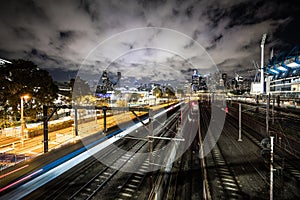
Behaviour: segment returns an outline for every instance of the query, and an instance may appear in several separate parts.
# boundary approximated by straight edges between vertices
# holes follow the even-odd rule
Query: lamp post
[[[241,103],[239,103],[239,134],[238,141],[242,141],[241,135],[242,129],[241,125],[242,127],[242,123],[241,123],[242,121],[241,116],[242,118],[242,113],[241,109],[242,111]]]
[[[20,97],[21,99],[21,143],[23,148],[24,144],[24,131],[26,127],[24,117],[24,107],[23,103],[24,105],[24,100],[30,99],[29,98],[29,96],[28,95],[24,95]]]

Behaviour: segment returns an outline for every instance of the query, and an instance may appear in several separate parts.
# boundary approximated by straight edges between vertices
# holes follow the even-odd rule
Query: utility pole
[[[26,126],[24,118],[24,100],[26,100],[30,98],[29,95],[24,95],[20,97],[21,101],[21,114],[20,112],[21,116],[21,142],[23,148],[24,145],[24,137],[25,139],[24,133]]]
[[[275,116],[274,110],[275,102],[275,98],[273,95],[272,104],[272,123],[274,126],[274,114]]]
[[[274,172],[273,165],[273,142],[274,136],[271,136],[270,139],[271,139],[270,142],[270,200],[273,200],[273,170]]]
[[[75,133],[75,137],[78,136],[78,110],[77,106],[75,106],[74,111],[74,123]]]
[[[270,95],[269,93],[267,97],[267,101],[266,116],[266,135],[269,136],[269,114],[270,100]]]
[[[150,109],[149,112],[149,119],[148,132],[149,136],[152,136],[148,138],[149,146],[149,163],[150,163],[149,165],[151,174],[150,177],[151,186],[152,188],[154,183],[153,180],[153,162],[154,164],[153,159],[153,135],[154,137],[153,128],[154,116],[153,116],[154,114],[152,109]]]
[[[103,129],[103,133],[106,134],[107,132],[107,125],[106,127],[107,123],[107,118],[106,120],[107,116],[107,108],[105,105],[103,108],[103,120],[104,120],[103,124],[104,128]]]
[[[48,130],[49,132],[48,127],[48,107],[45,105],[43,105],[43,118],[44,134],[44,153],[47,153],[48,151]]]
[[[239,105],[239,136],[238,141],[242,141],[241,135],[241,131],[242,127],[241,129],[241,123],[242,125],[241,120],[242,120],[241,117],[242,111],[241,113],[242,107],[240,102]]]
[[[23,96],[21,96],[21,143],[23,148],[24,144],[24,131],[25,127],[24,114],[24,108],[23,104],[24,104]]]

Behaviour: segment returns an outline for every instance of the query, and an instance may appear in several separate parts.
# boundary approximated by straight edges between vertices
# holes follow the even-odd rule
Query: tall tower
[[[120,85],[121,76],[121,72],[117,72],[117,87],[120,87],[121,83]]]
[[[262,37],[261,46],[261,74],[260,79],[261,87],[260,91],[262,91],[259,93],[264,94],[264,46],[267,34],[265,32]]]

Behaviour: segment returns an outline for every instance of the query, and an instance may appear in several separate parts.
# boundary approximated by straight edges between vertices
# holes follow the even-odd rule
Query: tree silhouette
[[[161,89],[159,87],[155,87],[153,90],[153,95],[157,97],[162,97],[163,93]]]
[[[53,82],[52,78],[46,70],[40,69],[32,62],[19,59],[20,60],[13,60],[11,64],[6,64],[0,67],[0,94],[1,110],[0,114],[2,119],[10,115],[16,117],[20,116],[19,109],[20,111],[20,99],[22,95],[26,94],[30,96],[30,99],[24,103],[24,116],[29,116],[34,119],[36,119],[37,115],[42,113],[42,105],[49,105],[53,104],[53,100],[57,98],[57,94],[58,90],[57,86]]]

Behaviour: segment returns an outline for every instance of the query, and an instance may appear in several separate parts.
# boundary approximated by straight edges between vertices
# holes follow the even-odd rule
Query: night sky
[[[300,44],[299,30],[300,20],[300,6],[299,1],[284,0],[280,1],[250,0],[214,0],[186,1],[180,0],[174,1],[158,0],[146,1],[138,0],[134,1],[108,0],[95,1],[91,0],[76,0],[72,1],[50,0],[14,0],[6,1],[2,0],[1,4],[0,21],[0,58],[9,60],[22,58],[34,61],[40,68],[47,69],[53,76],[55,80],[66,81],[75,76],[78,70],[85,74],[100,74],[102,70],[108,69],[114,73],[120,71],[128,76],[155,81],[171,79],[170,75],[176,80],[179,74],[192,74],[192,69],[197,68],[200,73],[209,73],[215,70],[205,70],[215,64],[219,70],[230,74],[245,73],[244,69],[254,68],[253,60],[260,64],[260,43],[263,33],[267,33],[267,39],[265,47],[265,61],[269,58],[271,48],[274,48],[274,52],[289,51],[293,47]],[[143,31],[139,31],[144,27],[148,27]],[[106,45],[110,47],[102,47]]]

